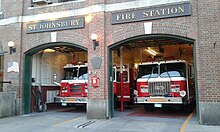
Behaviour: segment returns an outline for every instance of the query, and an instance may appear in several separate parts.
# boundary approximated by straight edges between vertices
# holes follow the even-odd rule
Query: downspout
[[[106,46],[106,43],[105,34],[106,36],[105,31],[105,11],[103,12],[104,16],[104,22],[103,20],[104,24],[103,22],[104,30],[103,36],[104,44],[104,61],[103,60],[104,64],[103,63],[104,67],[104,79],[108,79],[108,76],[106,76],[106,71],[108,71],[108,67],[106,70],[106,64],[109,65],[106,63],[105,62],[107,59],[105,59],[109,57],[108,56],[107,54],[109,53],[106,53],[106,50],[108,50]],[[108,101],[109,101],[107,97],[106,99],[106,89],[105,85],[106,87],[106,82],[107,82],[109,81],[104,81],[104,94],[105,108],[106,110],[105,111],[106,113],[105,114],[107,118],[110,118],[109,115],[110,117],[109,112],[109,105]],[[104,3],[105,5],[105,0]]]
[[[23,65],[22,59],[23,61],[22,57],[23,59],[23,49],[22,51],[23,47],[23,40],[22,36],[23,38],[22,32],[23,34],[23,22],[24,8],[24,0],[22,2],[22,7],[21,5],[22,10],[20,18],[19,22],[20,20],[20,28],[21,26],[20,30],[21,28],[20,35],[20,56],[19,60],[20,58],[19,62],[20,60],[19,71],[20,71],[19,78],[19,87],[18,94],[18,98],[22,98],[21,95],[22,85],[21,81],[22,83],[22,73],[21,75],[22,68],[21,63]]]
[[[190,96],[189,83],[189,77],[188,73],[189,73],[188,67],[188,63],[185,63],[186,67],[186,78],[187,92],[187,100],[189,104],[190,100]]]
[[[194,62],[195,62],[196,62],[196,63],[193,64],[196,66],[194,66],[195,76],[195,88],[196,92],[195,90],[196,94],[196,106],[197,116],[197,120],[200,124],[201,123],[200,119],[201,115],[200,117],[199,105],[199,101],[198,90],[198,85],[197,70],[197,66],[196,55],[196,42],[194,42]],[[198,0],[195,2],[197,2],[196,5],[197,9],[196,7],[197,17],[197,33],[198,33],[197,35],[198,39],[197,37],[198,44],[200,43],[199,38],[200,38],[199,35],[200,37],[199,30],[199,15],[198,6],[199,8],[198,4]]]

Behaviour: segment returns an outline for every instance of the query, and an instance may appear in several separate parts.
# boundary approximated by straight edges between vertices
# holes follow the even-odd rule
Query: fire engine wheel
[[[114,94],[114,108],[116,109],[120,107],[120,105],[116,94]]]
[[[195,107],[194,104],[187,104],[189,105],[185,105],[182,110],[189,113],[193,111]]]
[[[42,112],[48,111],[47,110],[47,105],[45,104],[43,104],[39,106],[39,110]]]

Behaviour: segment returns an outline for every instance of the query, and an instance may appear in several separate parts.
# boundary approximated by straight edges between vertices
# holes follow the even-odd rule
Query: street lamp
[[[93,42],[93,45],[94,51],[98,45],[99,47],[99,42],[97,40],[97,34],[93,34],[92,33],[91,38]]]
[[[13,41],[9,41],[8,43],[9,51],[10,49],[10,54],[15,53],[16,52],[16,48],[13,46],[15,45]]]

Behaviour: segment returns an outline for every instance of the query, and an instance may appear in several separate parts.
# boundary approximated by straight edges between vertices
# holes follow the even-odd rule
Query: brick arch
[[[119,47],[127,44],[128,42],[141,39],[152,39],[165,38],[169,40],[170,39],[174,39],[183,42],[189,43],[194,45],[194,55],[196,55],[195,53],[195,39],[189,38],[184,36],[169,34],[143,34],[141,35],[133,36],[129,38],[124,39],[114,43],[108,46],[108,56],[107,60],[108,64],[108,80],[105,81],[108,81],[108,90],[109,110],[111,115],[114,115],[114,98],[112,93],[114,92],[112,90],[113,84],[110,80],[110,79],[112,76],[112,64],[113,66],[112,59],[112,52],[111,52],[114,48],[118,48]],[[198,91],[197,81],[195,82],[196,90],[196,91]],[[198,92],[197,92],[196,93],[196,101],[198,101]],[[197,74],[195,69],[195,76],[197,79]],[[194,56],[194,62],[195,60],[196,56]],[[199,109],[197,105],[197,110]]]
[[[150,35],[159,34],[163,34],[186,37],[187,38],[196,38],[197,36],[197,31],[195,25],[193,26],[192,24],[184,23],[184,18],[178,18],[178,20],[172,21],[165,22],[162,20],[158,20],[154,22],[152,22],[152,34],[147,34]],[[112,27],[112,31],[115,31],[110,34],[108,34],[106,35],[107,41],[107,45],[109,46],[115,43],[131,38],[136,36],[147,35],[146,33],[145,35],[145,30],[144,23],[142,22],[139,22],[135,23],[131,23],[124,25],[120,25],[121,27],[118,26]],[[183,21],[183,23],[180,23],[179,21]],[[179,22],[178,24],[177,21]]]
[[[27,44],[24,47],[24,51],[30,50],[36,47],[43,46],[41,45],[48,44],[65,43],[73,44],[75,45],[79,45],[86,48],[88,47],[87,44],[87,38],[88,40],[86,33],[82,31],[79,32],[74,30],[75,31],[69,30],[65,30],[63,31],[57,32],[57,36],[56,41],[58,42],[51,42],[51,41],[50,37],[44,37],[50,34],[43,35],[42,33],[38,34],[29,34],[31,35],[30,37],[26,39],[24,43]],[[33,35],[35,36],[32,36]]]
[[[22,86],[22,112],[23,114],[27,114],[31,112],[30,107],[31,109],[31,85],[32,65],[32,58],[33,54],[37,53],[37,52],[50,47],[61,46],[67,46],[71,48],[76,48],[81,49],[87,51],[87,48],[84,47],[80,45],[72,43],[66,42],[56,42],[52,43],[47,43],[36,46],[30,49],[25,52],[24,53],[23,71]]]
[[[129,26],[124,25],[121,27],[112,27],[112,31],[115,31],[111,33],[106,35],[106,39],[107,43],[108,46],[113,45],[111,44],[116,43],[124,40],[128,38],[130,38],[134,36],[143,35],[145,31],[144,30],[144,24],[140,23],[130,23]],[[133,28],[134,27],[136,28]]]
[[[163,38],[172,39],[183,41],[191,44],[194,44],[195,40],[194,39],[182,36],[170,34],[144,34],[142,35],[135,36],[119,41],[114,43],[108,46],[109,49],[111,49],[117,46],[121,46],[126,45],[127,42],[131,41],[145,38],[148,39],[155,39],[163,37]]]
[[[181,36],[186,37],[187,37],[193,32],[189,29],[191,29],[189,25],[187,24],[178,23],[172,22],[163,22],[161,23],[154,23],[153,26],[153,34],[159,33],[162,34],[169,34]]]
[[[36,46],[30,49],[23,53],[26,55],[32,55],[36,53],[41,50],[52,47],[59,46],[67,46],[71,48],[76,48],[81,49],[86,51],[87,49],[87,48],[78,44],[67,42],[54,42],[50,43],[47,43]]]

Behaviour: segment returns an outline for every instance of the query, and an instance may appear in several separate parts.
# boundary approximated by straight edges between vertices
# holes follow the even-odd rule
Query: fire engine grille
[[[82,85],[70,85],[70,92],[82,92]]]
[[[164,96],[164,95],[169,93],[170,91],[170,82],[150,82],[149,85],[149,92],[151,96]]]

